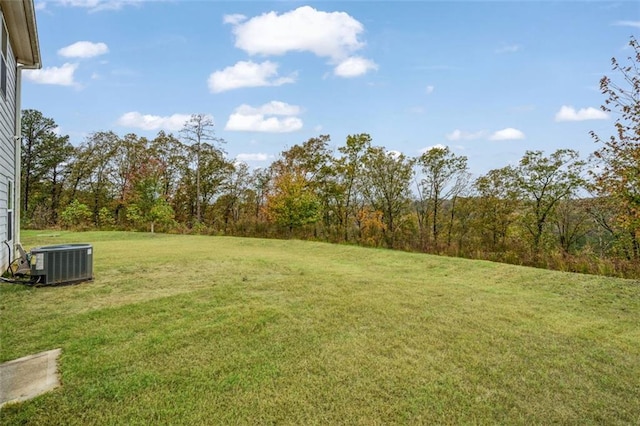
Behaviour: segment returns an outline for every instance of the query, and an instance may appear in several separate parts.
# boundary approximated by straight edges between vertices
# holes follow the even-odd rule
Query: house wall
[[[13,182],[13,209],[18,208],[15,191],[15,143],[14,139],[15,127],[16,101],[15,97],[16,93],[16,62],[10,39],[7,48],[7,95],[5,99],[0,92],[0,246],[0,275],[6,270],[10,261],[9,256],[9,249],[5,243],[8,237],[8,193],[9,181]],[[8,243],[13,248],[13,240]],[[16,257],[12,252],[10,257]],[[12,233],[15,237],[15,228]],[[2,16],[2,21],[4,24],[4,16]]]

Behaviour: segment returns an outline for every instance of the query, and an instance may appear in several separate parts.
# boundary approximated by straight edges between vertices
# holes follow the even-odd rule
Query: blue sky
[[[597,147],[587,133],[592,130],[602,135],[612,134],[614,118],[598,110],[604,99],[597,88],[602,75],[611,75],[610,58],[624,59],[632,53],[627,47],[630,35],[640,35],[640,2],[512,2],[354,1],[332,2],[265,1],[255,2],[102,0],[36,1],[38,29],[44,69],[24,72],[23,107],[37,109],[56,121],[62,134],[68,134],[76,146],[91,132],[106,130],[154,137],[160,129],[177,134],[188,115],[201,112],[213,116],[217,135],[227,141],[224,147],[230,156],[256,167],[269,165],[283,150],[320,134],[329,134],[335,147],[343,145],[347,134],[370,133],[375,144],[413,156],[432,146],[447,145],[457,154],[468,156],[471,172],[476,176],[518,161],[526,150],[577,149],[585,159]]]

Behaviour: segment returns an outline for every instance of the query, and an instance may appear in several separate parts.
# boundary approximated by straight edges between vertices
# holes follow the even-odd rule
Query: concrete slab
[[[8,403],[18,402],[27,400],[51,390],[59,386],[60,384],[57,365],[61,349],[54,349],[7,362],[0,365],[0,408]]]

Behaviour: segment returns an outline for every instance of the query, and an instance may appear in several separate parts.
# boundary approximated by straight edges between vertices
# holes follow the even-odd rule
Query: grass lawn
[[[112,232],[23,232],[25,247],[73,242],[93,243],[95,281],[74,286],[33,288],[0,284],[0,362],[61,346],[61,388],[28,402],[7,406],[0,413],[0,424],[118,424],[305,424],[640,424],[640,283],[633,281],[564,273],[478,261],[310,242]]]

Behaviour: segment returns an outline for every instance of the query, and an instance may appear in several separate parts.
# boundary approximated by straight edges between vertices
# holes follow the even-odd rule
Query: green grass
[[[93,243],[95,281],[74,286],[33,288],[5,285],[0,286],[0,362],[61,346],[62,387],[28,402],[7,406],[0,413],[0,424],[142,424],[522,424],[639,424],[640,412],[640,286],[638,282],[533,269],[486,262],[309,242],[111,232],[49,233],[24,232],[23,241],[26,247],[71,242]]]

